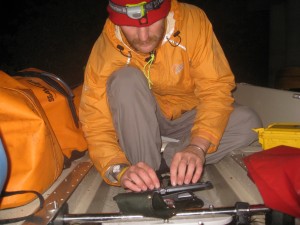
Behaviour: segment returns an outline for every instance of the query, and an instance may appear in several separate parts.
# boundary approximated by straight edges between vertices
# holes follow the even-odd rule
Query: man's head
[[[134,50],[143,53],[148,53],[154,50],[158,46],[162,39],[164,35],[165,29],[165,24],[164,19],[168,14],[170,9],[171,1],[172,0],[109,0],[109,4],[107,8],[109,13],[109,18],[114,24],[119,25],[128,42]]]
[[[121,26],[126,26],[143,27],[148,26],[166,17],[170,10],[171,4],[171,0],[109,0],[109,4],[108,4],[107,8],[109,15],[110,20],[115,24]]]
[[[161,41],[164,36],[165,30],[165,26],[164,19],[162,19],[157,21],[149,26],[145,27],[120,26],[121,29],[128,42],[133,49],[138,52],[146,54],[151,52],[158,47],[161,42]]]

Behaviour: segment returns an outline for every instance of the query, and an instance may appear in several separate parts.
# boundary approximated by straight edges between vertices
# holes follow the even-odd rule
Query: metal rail
[[[215,208],[211,207],[206,209],[199,209],[197,208],[179,212],[174,215],[175,217],[192,216],[201,216],[212,215],[225,214],[235,216],[237,221],[243,222],[243,224],[247,224],[247,221],[250,221],[250,217],[253,215],[270,213],[270,209],[262,205],[249,205],[246,203],[237,203],[235,207],[229,207]],[[69,224],[94,223],[101,224],[108,221],[113,220],[119,221],[122,220],[132,221],[136,219],[146,218],[142,215],[124,215],[120,213],[101,213],[99,214],[64,214],[61,218],[57,218],[57,224]]]
[[[82,162],[76,166],[73,170],[54,191],[49,196],[45,201],[43,209],[42,209],[26,220],[23,224],[26,225],[35,225],[37,224],[42,225],[51,224],[54,219],[60,214],[61,209],[70,197],[82,180],[92,167],[93,164],[90,162]]]

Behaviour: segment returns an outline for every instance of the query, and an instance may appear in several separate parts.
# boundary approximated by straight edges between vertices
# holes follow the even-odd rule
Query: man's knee
[[[138,69],[130,66],[125,66],[127,67],[122,67],[121,69],[114,71],[108,80],[107,85],[108,91],[114,90],[118,90],[118,92],[122,92],[122,91],[126,90],[127,94],[129,90],[133,90],[134,91],[138,85],[145,85],[145,77],[142,72]]]
[[[247,145],[257,140],[257,134],[252,130],[255,128],[262,127],[262,122],[258,114],[253,110],[250,107],[241,105],[235,105],[234,111],[232,112],[228,125],[228,129],[233,129],[235,133],[236,135],[237,133],[239,140]]]
[[[247,106],[243,106],[238,104],[234,104],[234,109],[230,116],[228,123],[221,141],[217,152],[207,155],[207,164],[214,163],[218,162],[220,160],[230,152],[232,151],[249,145],[257,140],[257,134],[252,129],[262,126],[261,120],[256,112]]]

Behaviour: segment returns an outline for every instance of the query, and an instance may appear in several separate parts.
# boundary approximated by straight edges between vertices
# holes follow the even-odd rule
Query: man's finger
[[[136,174],[139,178],[139,181],[143,181],[142,182],[138,184],[143,185],[141,186],[142,190],[146,191],[148,189],[152,189],[150,190],[154,189],[155,185],[154,184],[154,180],[153,182],[152,178],[149,173],[149,169],[147,172],[146,170],[142,168],[138,168],[136,172]]]
[[[189,162],[185,176],[184,181],[185,184],[189,184],[191,181],[194,175],[195,170],[196,166],[195,159],[191,158],[189,161]]]
[[[199,162],[199,163],[196,167],[192,180],[192,183],[194,183],[198,182],[201,176],[203,171],[203,167],[202,162]]]
[[[160,182],[155,171],[151,168],[151,169],[147,171],[149,176],[151,180],[153,185],[154,185],[154,188],[159,188],[160,186]],[[150,186],[149,188],[151,189]]]
[[[179,163],[181,161],[181,157],[180,154],[176,153],[173,158],[170,168],[170,177],[172,186],[176,186],[177,184],[177,179]]]
[[[135,192],[139,192],[143,190],[135,184],[130,178],[126,177],[123,176],[121,179],[122,186],[124,189],[128,189]]]
[[[184,157],[179,163],[178,169],[177,173],[178,173],[177,177],[177,181],[175,182],[179,185],[182,185],[184,181],[185,178],[188,165],[189,162]]]
[[[141,169],[139,176],[144,180],[149,189],[158,188],[160,187],[160,182],[158,178],[156,173],[153,168],[152,168],[147,164],[143,162],[141,162],[136,165]]]

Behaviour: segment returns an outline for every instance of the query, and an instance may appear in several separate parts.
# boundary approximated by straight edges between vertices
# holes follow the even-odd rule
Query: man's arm
[[[192,131],[192,137],[189,145],[181,151],[175,154],[171,164],[171,181],[172,185],[194,183],[199,180],[203,171],[203,166],[205,162],[205,155],[216,150],[225,128],[231,112],[233,100],[231,92],[235,86],[234,77],[223,51],[214,33],[210,22],[203,11],[199,10],[191,10],[194,17],[199,19],[187,20],[195,24],[187,24],[185,26],[199,28],[197,29],[187,29],[188,37],[192,37],[193,40],[187,41],[191,62],[190,73],[194,81],[194,92],[198,100],[198,104],[196,107],[197,112]]]
[[[229,64],[223,50],[216,37],[211,23],[203,11],[199,9],[194,12],[199,18],[193,22],[194,24],[189,27],[196,27],[199,29],[191,29],[187,31],[194,35],[188,35],[194,37],[194,41],[188,41],[188,46],[191,50],[189,54],[191,59],[190,73],[194,81],[194,92],[198,100],[198,104],[196,108],[197,112],[193,128],[192,129],[192,137],[201,137],[209,141],[211,144],[208,150],[209,153],[215,151],[223,134],[230,115],[233,109],[232,104],[234,100],[231,93],[235,86],[235,79]]]
[[[112,56],[116,61],[120,54],[109,45],[104,34],[101,35],[95,44],[93,48],[86,67],[85,76],[79,110],[79,115],[82,126],[88,145],[89,154],[95,166],[103,178],[108,184],[115,185],[120,185],[120,183],[111,179],[107,176],[107,171],[111,169],[111,166],[123,164],[130,165],[124,153],[119,147],[116,133],[114,128],[110,111],[107,101],[106,86],[106,82],[112,72],[118,68],[110,63],[105,60],[110,60],[107,56]]]

